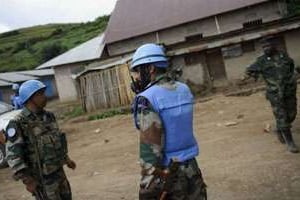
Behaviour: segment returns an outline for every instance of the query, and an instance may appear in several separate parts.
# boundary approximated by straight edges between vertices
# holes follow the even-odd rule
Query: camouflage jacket
[[[296,87],[295,69],[294,62],[286,53],[280,51],[274,55],[270,57],[266,55],[263,55],[257,58],[256,62],[246,69],[246,74],[257,79],[261,74],[266,84],[268,93],[275,93],[280,96],[286,95],[290,91],[294,91],[294,87]]]
[[[44,111],[38,114],[33,113],[26,108],[23,108],[22,112],[9,122],[6,131],[7,141],[6,145],[7,159],[9,165],[15,174],[27,172],[25,173],[38,179],[42,176],[51,174],[61,168],[67,159],[67,144],[65,134],[59,130],[54,114],[50,112]]]
[[[141,166],[143,170],[147,170],[153,167],[157,167],[161,165],[162,155],[164,140],[164,131],[161,119],[160,120],[159,114],[155,112],[150,103],[145,97],[141,97],[138,99],[137,114],[138,124],[140,128],[140,160]],[[176,89],[176,85],[174,81],[158,78],[159,82],[157,84],[163,87],[170,89]]]

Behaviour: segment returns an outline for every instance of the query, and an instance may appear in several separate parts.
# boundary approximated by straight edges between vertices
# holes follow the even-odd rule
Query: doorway
[[[223,86],[227,84],[227,79],[225,67],[222,54],[221,49],[214,49],[206,52],[206,59],[209,75],[214,87],[219,87]]]

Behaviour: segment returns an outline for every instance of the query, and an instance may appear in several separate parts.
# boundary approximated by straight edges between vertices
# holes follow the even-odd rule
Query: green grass
[[[94,115],[89,116],[88,119],[89,121],[103,119],[112,117],[118,115],[126,115],[131,113],[131,112],[130,108],[122,108],[118,109],[115,109],[107,111]]]
[[[103,119],[112,117],[118,115],[126,115],[131,113],[131,109],[129,107],[125,107],[123,108],[118,108],[107,110],[97,114],[95,114],[88,116],[88,119],[89,121]],[[65,118],[66,117],[68,119],[74,118],[85,115],[86,114],[80,105],[73,107],[70,111],[63,114]]]
[[[78,117],[85,114],[85,113],[81,106],[78,106],[74,107],[71,111],[64,114],[65,116],[65,117],[69,118],[73,118]]]
[[[66,51],[102,33],[105,29],[109,20],[109,16],[101,16],[91,22],[84,23],[64,24],[52,24],[36,26],[12,31],[0,34],[0,72],[4,72],[22,70],[33,69],[43,63],[43,57],[42,50],[46,47],[54,43],[59,43]]]

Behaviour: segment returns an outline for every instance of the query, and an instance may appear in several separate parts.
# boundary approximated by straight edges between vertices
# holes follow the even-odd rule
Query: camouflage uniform
[[[14,173],[14,176],[17,180],[20,179],[24,182],[26,178],[31,177],[38,182],[38,191],[43,193],[49,200],[71,200],[72,198],[70,186],[64,171],[63,166],[68,158],[65,134],[58,129],[58,125],[54,116],[52,113],[46,111],[36,114],[30,111],[25,107],[19,115],[9,122],[6,132],[8,140],[6,144],[7,160]],[[40,199],[36,194],[36,199]]]
[[[285,142],[284,141],[281,134],[284,136],[285,133],[290,132],[292,122],[294,121],[297,113],[297,100],[296,96],[297,84],[294,69],[295,71],[294,63],[292,59],[285,53],[279,50],[277,53],[271,56],[263,55],[258,58],[254,64],[247,68],[246,74],[257,79],[259,75],[262,75],[267,87],[266,92],[266,97],[270,102],[276,121],[277,133],[281,142]]]
[[[153,109],[148,100],[144,97],[139,97],[137,110],[138,125],[140,128],[140,163],[142,167],[140,189],[139,196],[140,200],[155,200],[159,199],[163,192],[166,191],[168,200],[199,200],[203,199],[203,193],[206,197],[206,187],[200,170],[195,159],[192,159],[183,163],[165,180],[162,175],[164,168],[162,167],[161,162],[164,146],[164,132],[162,122],[158,114]],[[160,80],[157,84],[170,90],[175,89],[176,85],[173,81],[169,81],[165,79],[161,79],[158,77]]]
[[[281,52],[272,57],[270,57],[263,55],[257,59],[258,60],[247,69],[247,74],[256,78],[261,74],[266,83],[267,87],[266,97],[270,101],[276,120],[276,124],[278,129],[284,129],[291,128],[291,124],[294,120],[296,116],[297,112],[297,108],[296,93],[297,86],[296,79],[294,73],[294,63],[292,59],[288,57],[285,53]]]

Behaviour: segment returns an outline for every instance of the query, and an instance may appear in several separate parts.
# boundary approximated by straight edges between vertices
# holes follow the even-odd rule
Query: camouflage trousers
[[[160,200],[163,193],[165,192],[167,194],[163,200],[207,200],[206,191],[206,186],[203,180],[200,168],[199,168],[195,159],[193,159],[188,162],[179,166],[178,170],[170,176],[169,185],[168,187],[165,187],[166,182],[162,181],[158,178],[155,183],[155,186],[150,189],[146,189],[140,188],[139,195],[139,200]]]
[[[295,119],[297,114],[297,102],[296,93],[289,95],[280,100],[275,96],[271,97],[273,98],[268,98],[268,99],[270,102],[273,112],[276,122],[277,131],[278,130],[283,130],[290,129],[291,127],[291,125]]]
[[[44,176],[43,185],[43,190],[48,199],[46,200],[72,200],[72,197],[71,188],[64,171],[62,167],[61,169],[54,173],[50,175]],[[44,200],[37,197],[36,195],[36,200]]]

